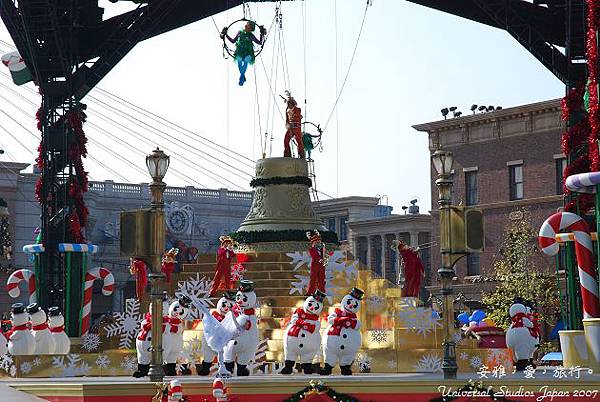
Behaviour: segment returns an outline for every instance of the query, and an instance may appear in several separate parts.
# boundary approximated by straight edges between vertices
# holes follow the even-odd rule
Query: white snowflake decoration
[[[397,367],[397,361],[394,359],[390,359],[387,364],[388,368],[392,369],[396,369]]]
[[[5,372],[10,374],[11,370],[13,366],[13,359],[11,355],[10,354],[6,354],[1,356],[0,357],[0,369],[4,370]]]
[[[20,371],[24,374],[26,374],[30,373],[33,367],[31,362],[23,362],[20,367]]]
[[[144,315],[140,313],[140,302],[136,299],[126,299],[125,312],[113,313],[113,316],[116,322],[106,326],[106,333],[107,337],[120,336],[119,347],[121,349],[130,349],[133,347],[135,338],[137,334],[140,323]]]
[[[32,361],[33,366],[38,367],[41,365],[41,358],[37,357],[33,360],[33,363]]]
[[[268,348],[268,339],[260,339],[253,361],[249,363],[248,368],[252,376],[253,375],[257,375],[264,374],[262,370],[258,370],[264,363],[266,356],[266,352]]]
[[[111,362],[107,355],[105,354],[99,354],[95,362],[98,367],[102,369],[105,369],[109,367]]]
[[[371,370],[372,360],[370,356],[369,356],[365,353],[361,353],[359,354],[358,354],[355,361],[355,365],[359,368],[359,371],[363,373],[368,372]]]
[[[85,351],[89,352],[93,352],[98,350],[102,342],[101,343],[100,334],[88,333],[82,337],[82,341],[81,346]]]
[[[483,364],[481,357],[477,356],[472,356],[469,362],[469,365],[474,369],[479,369]]]
[[[54,356],[52,359],[52,367],[58,370],[58,374],[52,377],[68,377],[83,376],[88,375],[90,370],[90,366],[86,362],[81,360],[81,356],[77,354],[69,354],[66,356]]]
[[[388,342],[388,331],[387,331],[383,329],[377,329],[369,331],[370,339],[374,342],[378,344],[383,344]]]
[[[442,358],[436,353],[432,352],[422,356],[415,367],[418,371],[423,372],[429,372],[431,373],[442,372]]]
[[[17,369],[15,365],[12,365],[10,368],[9,372],[10,376],[15,377],[17,373]]]
[[[338,294],[346,290],[347,287],[352,284],[354,280],[358,275],[358,261],[354,260],[348,263],[343,252],[339,250],[336,250],[329,256],[327,265],[325,266],[326,292],[330,303],[333,299],[333,295]],[[292,258],[291,265],[294,265],[293,270],[297,271],[302,267],[306,265],[307,269],[306,273],[295,275],[296,280],[291,283],[290,295],[296,293],[303,295],[307,287],[309,280],[309,275],[308,273],[311,260],[310,254],[306,251],[302,252],[286,253],[288,257]],[[334,278],[339,277],[344,279],[343,284],[338,285],[334,284]]]
[[[207,308],[214,305],[213,303],[209,298],[210,289],[212,284],[212,280],[209,280],[205,277],[200,278],[200,274],[198,272],[195,278],[191,276],[188,280],[179,282],[175,294],[179,297],[184,295],[188,297],[192,300],[192,305],[196,307],[190,311],[188,318],[193,319],[202,319],[199,306],[202,305]]]
[[[459,356],[459,359],[463,361],[468,360],[469,356],[466,352],[461,352]]]
[[[124,369],[128,371],[135,371],[137,367],[137,359],[135,356],[131,355],[126,355],[123,359],[120,365]]]
[[[441,318],[432,317],[432,308],[416,307],[402,309],[399,313],[400,325],[405,327],[425,337],[431,332],[435,331],[436,328],[442,328]]]
[[[453,339],[456,345],[458,345],[462,343],[464,339],[460,331],[456,331],[458,332],[454,332],[454,333],[452,336]]]

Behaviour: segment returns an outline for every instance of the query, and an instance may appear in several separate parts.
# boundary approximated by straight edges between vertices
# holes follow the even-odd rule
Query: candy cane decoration
[[[583,173],[572,175],[567,178],[565,182],[565,186],[571,191],[582,193],[596,193],[596,185],[600,184],[600,172],[589,172],[587,173]]]
[[[587,223],[579,216],[573,213],[567,212],[559,212],[549,217],[542,225],[539,232],[538,241],[543,252],[548,255],[554,255],[558,253],[560,247],[556,239],[557,232],[562,231],[572,232],[575,240],[575,250],[582,294],[584,318],[600,318],[600,302],[598,292],[597,272],[594,262],[592,242]]]
[[[84,300],[82,309],[81,328],[81,336],[85,335],[89,332],[91,317],[91,305],[92,299],[93,283],[98,279],[103,280],[102,294],[107,296],[112,294],[114,287],[114,276],[108,269],[101,267],[98,267],[88,270],[85,276],[84,291]]]
[[[7,281],[7,289],[8,293],[12,298],[16,298],[20,296],[20,292],[19,285],[21,282],[26,281],[28,285],[29,297],[29,302],[34,303],[37,301],[36,280],[34,272],[30,270],[26,269],[21,269],[13,272],[9,277]]]

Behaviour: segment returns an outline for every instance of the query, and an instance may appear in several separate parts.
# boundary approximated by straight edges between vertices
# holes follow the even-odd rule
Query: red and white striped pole
[[[582,295],[584,318],[600,318],[600,305],[597,272],[594,260],[592,242],[588,225],[581,217],[573,213],[567,212],[559,212],[549,217],[542,225],[539,232],[538,241],[543,252],[548,255],[556,255],[559,251],[559,245],[556,239],[556,234],[561,231],[572,232],[575,240],[575,249]]]
[[[93,284],[95,280],[99,279],[103,281],[102,293],[106,296],[112,294],[114,287],[114,276],[108,269],[101,267],[93,268],[87,271],[85,276],[84,291],[84,300],[81,315],[81,336],[86,335],[89,331],[91,320],[91,304],[92,300]]]

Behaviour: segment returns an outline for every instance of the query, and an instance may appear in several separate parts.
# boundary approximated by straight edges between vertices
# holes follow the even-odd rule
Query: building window
[[[555,158],[556,178],[556,193],[557,195],[561,195],[564,193],[563,186],[564,175],[564,171],[567,165],[567,163],[566,158],[557,158],[556,160]]]
[[[480,275],[480,261],[479,257],[481,257],[477,254],[469,254],[467,257],[467,276],[473,276]]]
[[[510,200],[520,200],[524,198],[523,170],[523,164],[513,165],[509,166],[509,176],[510,196]]]
[[[328,221],[328,230],[332,232],[336,232],[336,218],[329,218]]]
[[[478,190],[477,175],[477,171],[470,171],[465,173],[465,185],[466,205],[473,205],[478,204]]]
[[[339,240],[347,240],[348,224],[348,217],[341,217],[340,220],[340,232],[339,236],[340,236]]]

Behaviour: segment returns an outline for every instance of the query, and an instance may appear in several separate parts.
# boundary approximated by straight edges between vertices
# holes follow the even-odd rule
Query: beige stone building
[[[381,199],[377,197],[368,197],[352,196],[319,201],[313,204],[318,216],[329,230],[335,231],[340,239],[362,263],[371,267],[376,277],[382,277],[395,284],[397,283],[397,260],[396,253],[392,249],[392,241],[401,239],[414,247],[430,243],[431,235],[431,215],[420,213],[416,205],[411,208],[411,213],[401,214],[392,214],[392,207],[380,203]],[[430,247],[426,246],[422,249],[421,255],[426,271],[426,284],[431,275],[430,258]]]

